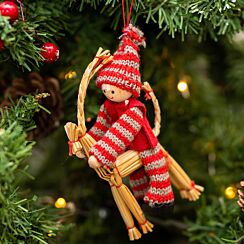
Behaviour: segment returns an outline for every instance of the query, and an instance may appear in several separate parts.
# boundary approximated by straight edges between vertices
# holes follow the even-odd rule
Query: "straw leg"
[[[170,161],[169,167],[171,178],[175,180],[172,181],[172,183],[176,183],[175,185],[180,191],[181,196],[183,199],[187,199],[191,201],[195,201],[198,200],[201,194],[201,190],[202,191],[205,189],[202,187],[200,187],[196,185],[194,186],[193,187],[192,182],[188,176],[187,175],[188,179],[184,176],[185,177],[182,176],[183,172],[185,173],[182,168],[178,165],[175,160],[171,160],[173,161]]]
[[[137,228],[135,227],[133,218],[130,212],[123,199],[120,195],[116,186],[112,185],[111,184],[111,189],[113,196],[118,208],[121,215],[123,219],[128,230],[128,234],[129,238],[131,241],[136,240],[141,238],[141,234]]]
[[[140,206],[131,192],[126,185],[122,184],[118,189],[119,192],[124,201],[128,207],[129,209],[137,220],[144,234],[149,233],[147,232],[152,232],[153,224],[151,223],[146,219]]]
[[[198,200],[201,194],[201,192],[205,189],[201,186],[193,184],[192,186],[192,181],[186,173],[176,161],[169,155],[168,154],[169,167],[169,171],[172,183],[176,186],[176,188],[180,190],[181,197],[185,199],[187,199],[191,201],[195,201]],[[162,146],[162,150],[165,152],[166,152],[163,147]]]

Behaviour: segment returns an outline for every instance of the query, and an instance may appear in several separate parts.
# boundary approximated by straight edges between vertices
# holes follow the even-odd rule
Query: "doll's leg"
[[[155,207],[174,203],[174,197],[170,182],[167,160],[159,144],[153,149],[147,150],[140,153],[141,159],[144,166],[145,171],[149,178],[149,188],[143,200],[150,205],[148,206]]]
[[[137,200],[143,200],[144,197],[148,189],[149,185],[149,180],[147,175],[146,174],[144,167],[141,168],[134,172],[129,176],[130,180],[130,185],[132,189],[134,195]]]

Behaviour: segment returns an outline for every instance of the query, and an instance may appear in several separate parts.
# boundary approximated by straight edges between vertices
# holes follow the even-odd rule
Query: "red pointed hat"
[[[142,87],[141,81],[141,77],[139,69],[140,65],[140,60],[138,52],[141,45],[145,47],[145,40],[143,32],[138,29],[131,24],[124,28],[121,40],[118,48],[113,56],[113,60],[102,69],[98,74],[96,81],[97,85],[100,89],[103,84],[110,84],[120,88],[124,90],[130,91],[134,97],[138,97],[140,95],[141,85]]]

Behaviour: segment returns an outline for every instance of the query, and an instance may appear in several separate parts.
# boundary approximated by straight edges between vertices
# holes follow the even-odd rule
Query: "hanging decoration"
[[[41,48],[42,49],[41,53],[40,53],[43,58],[44,58],[44,62],[47,63],[52,63],[56,61],[59,57],[59,48],[53,43],[47,42],[43,44]]]
[[[79,89],[77,108],[78,125],[68,122],[64,127],[69,140],[69,155],[75,155],[80,158],[87,157],[89,166],[95,170],[101,179],[108,181],[115,201],[127,228],[130,241],[141,238],[141,233],[135,225],[133,217],[136,219],[141,230],[145,234],[152,231],[154,225],[147,220],[137,200],[142,200],[152,208],[173,206],[174,200],[171,183],[179,190],[182,197],[191,201],[195,201],[200,197],[203,187],[195,184],[178,164],[158,142],[157,137],[160,133],[161,117],[160,108],[156,97],[150,85],[146,82],[142,85],[139,69],[140,65],[139,54],[139,46],[145,46],[144,33],[130,23],[130,17],[132,12],[133,2],[132,0],[126,22],[124,0],[122,0],[122,12],[124,27],[119,46],[113,56],[106,50],[99,48],[94,59],[88,66],[83,75]],[[103,92],[107,99],[100,109],[95,125],[87,132],[84,113],[84,104],[87,90],[90,80],[98,72],[96,83]],[[154,127],[152,130],[147,120],[145,106],[137,100],[141,90],[145,91],[147,99],[152,99],[155,115]],[[129,175],[133,194],[121,179]]]
[[[10,1],[5,1],[1,3],[0,4],[0,13],[2,16],[6,16],[9,17],[9,18],[12,23],[16,21],[18,18],[18,8],[16,4],[14,2]]]

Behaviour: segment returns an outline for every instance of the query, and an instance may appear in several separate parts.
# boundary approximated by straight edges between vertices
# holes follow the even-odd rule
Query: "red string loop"
[[[79,136],[77,141],[69,141],[67,142],[69,146],[69,156],[72,156],[73,154],[73,144],[80,141],[81,138],[85,136],[85,134],[80,136]]]
[[[195,186],[195,181],[192,180],[191,183],[192,188],[196,189]]]
[[[124,0],[122,0],[122,15],[123,19],[124,27],[127,27],[129,25],[131,16],[134,3],[134,0],[131,1],[129,12],[127,18],[127,22],[126,24],[125,9],[125,5]]]
[[[73,154],[73,144],[76,142],[74,141],[69,141],[67,142],[69,146],[69,156],[72,156]]]
[[[116,185],[116,187],[117,189],[121,187],[123,184],[122,182],[120,185]]]
[[[129,25],[132,12],[132,8],[134,3],[134,0],[132,0],[131,3],[129,13],[127,19],[127,25]]]
[[[147,223],[147,220],[144,220],[146,221],[140,224],[139,222],[140,229],[141,228],[143,228],[141,227]]]
[[[126,27],[126,22],[125,15],[125,11],[124,0],[122,0],[122,15],[123,19],[124,27]]]

